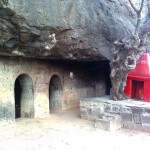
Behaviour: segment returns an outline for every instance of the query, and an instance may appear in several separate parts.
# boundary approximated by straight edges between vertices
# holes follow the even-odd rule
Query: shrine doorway
[[[144,92],[144,82],[142,81],[137,81],[133,80],[132,83],[132,93],[131,97],[134,99],[143,100]]]

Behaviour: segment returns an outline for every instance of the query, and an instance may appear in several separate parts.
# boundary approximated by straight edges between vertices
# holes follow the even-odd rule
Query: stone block
[[[133,115],[130,113],[123,113],[122,112],[121,117],[124,123],[125,122],[133,122]]]
[[[88,120],[96,122],[95,121],[97,120],[97,116],[88,116]]]
[[[111,105],[110,104],[106,104],[104,110],[106,112],[111,112]]]
[[[105,106],[103,105],[99,105],[99,108],[98,109],[100,113],[104,113],[105,111]]]
[[[88,115],[86,110],[80,110],[80,117],[83,119],[88,119]]]
[[[82,103],[82,106],[80,102],[80,110],[86,110],[86,105],[83,105]]]
[[[109,132],[110,128],[110,120],[104,119],[97,119],[95,123],[95,127],[98,128],[106,130],[108,130]]]
[[[93,108],[87,108],[87,113],[88,115],[92,115],[93,110],[91,109]]]
[[[130,129],[130,130],[134,130],[143,131],[143,127],[142,124],[136,124],[133,122],[123,122],[123,128]]]
[[[96,109],[92,109],[92,115],[96,117],[99,117],[101,113],[100,112],[100,111]]]
[[[137,114],[141,114],[146,110],[142,107],[131,107],[132,113]]]
[[[120,117],[121,116],[106,116],[108,117],[104,116],[106,117],[102,119],[97,119],[95,123],[95,127],[98,128],[104,129],[105,130],[112,131],[122,128],[122,121]]]
[[[125,114],[124,113],[126,114],[131,113],[132,113],[131,107],[122,106],[121,109],[121,113]]]
[[[123,121],[123,128],[129,129],[133,129],[134,123],[135,122]]]
[[[135,113],[133,113],[133,119],[135,124],[141,124],[141,114]]]
[[[148,113],[143,113],[141,116],[141,123],[144,124],[148,124],[150,127],[150,114]]]
[[[145,111],[145,113],[149,113],[150,115],[150,108],[146,108]]]
[[[143,130],[141,131],[150,132],[150,124],[142,124],[143,129],[142,127]]]
[[[121,106],[120,105],[112,104],[111,113],[120,114],[121,110]]]

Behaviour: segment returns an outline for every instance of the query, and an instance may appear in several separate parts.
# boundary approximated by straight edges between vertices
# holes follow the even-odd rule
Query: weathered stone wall
[[[150,103],[143,102],[139,101],[130,100],[122,101],[113,101],[108,99],[108,97],[103,97],[99,98],[93,98],[85,99],[80,101],[80,112],[81,118],[90,120],[94,121],[96,125],[97,125],[101,128],[106,129],[108,130],[122,128],[120,127],[131,129],[143,131],[150,131]]]
[[[34,118],[42,115],[49,114],[49,86],[50,80],[53,75],[58,75],[61,81],[62,87],[62,111],[76,107],[79,107],[79,99],[89,97],[93,97],[97,95],[95,89],[97,83],[100,83],[104,86],[106,81],[102,78],[98,79],[98,82],[94,79],[94,74],[83,69],[85,68],[83,66],[81,69],[80,65],[69,65],[69,63],[65,64],[43,60],[35,60],[19,58],[5,57],[1,57],[0,60],[0,119],[15,119],[15,99],[14,88],[15,82],[18,76],[24,74],[28,75],[32,80],[33,84],[34,102]],[[99,94],[103,95],[106,93],[103,91],[99,91]],[[73,72],[73,77],[70,77],[70,72]]]

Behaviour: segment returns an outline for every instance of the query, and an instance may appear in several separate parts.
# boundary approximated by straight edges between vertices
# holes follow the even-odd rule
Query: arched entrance
[[[32,80],[28,75],[24,74],[23,74],[19,76],[18,77],[15,82],[14,95],[15,93],[15,118],[23,117],[27,118],[31,118],[34,117],[34,99],[33,84]]]
[[[52,77],[50,81],[49,88],[49,105],[50,113],[54,113],[59,112],[62,110],[62,98],[61,100],[62,96],[62,86],[60,78],[56,75],[52,76]]]

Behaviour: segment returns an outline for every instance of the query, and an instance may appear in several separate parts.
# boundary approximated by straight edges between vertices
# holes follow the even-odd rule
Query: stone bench
[[[146,131],[150,131],[150,103],[143,102],[139,101],[131,100],[131,99],[123,101],[115,101],[109,100],[109,97],[107,96],[103,97],[91,98],[80,100],[80,115],[82,119],[85,119],[90,120],[95,122],[95,126],[107,130],[115,130],[121,128],[126,128],[135,130]]]

